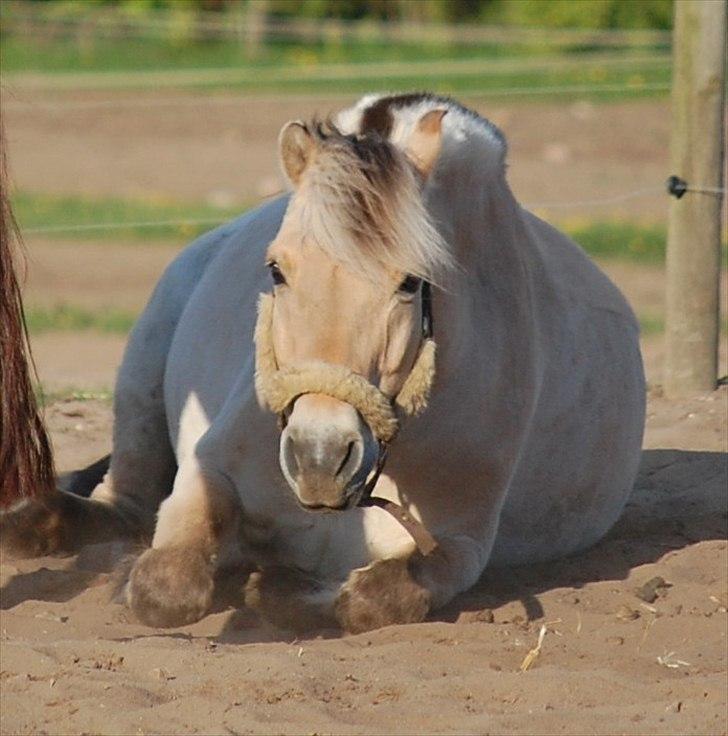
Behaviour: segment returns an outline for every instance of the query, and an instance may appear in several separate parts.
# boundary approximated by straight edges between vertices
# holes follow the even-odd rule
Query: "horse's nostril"
[[[289,470],[293,473],[299,472],[300,464],[296,451],[296,446],[292,437],[289,434],[285,439],[283,448],[285,460],[286,460]]]
[[[340,475],[351,457],[354,447],[355,443],[356,442],[352,441],[348,443],[346,452],[343,459],[338,468],[335,475],[338,476]]]

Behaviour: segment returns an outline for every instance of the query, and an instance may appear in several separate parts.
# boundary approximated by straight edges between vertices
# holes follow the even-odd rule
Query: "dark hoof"
[[[245,604],[256,611],[267,621],[278,628],[301,633],[315,629],[328,628],[336,624],[332,614],[333,594],[326,596],[326,590],[319,582],[292,568],[280,567],[273,567],[251,574],[245,588]]]
[[[415,582],[411,577],[406,560],[391,559],[375,562],[365,568],[353,571],[340,591],[335,604],[335,612],[336,618],[342,628],[349,633],[359,633],[393,624],[416,623],[423,621],[429,611],[431,598],[429,591]]]
[[[31,500],[24,502],[13,510],[0,513],[0,549],[17,557],[36,557],[48,554],[77,552],[84,545],[108,541],[113,538],[139,536],[138,527],[109,505],[62,492],[58,492],[42,500]]]
[[[138,618],[148,626],[168,628],[194,623],[205,616],[211,605],[214,583],[212,562],[201,553],[182,548],[149,549],[137,560],[132,570],[127,589],[127,602]]]
[[[70,510],[63,494],[59,493],[41,501],[29,499],[10,511],[0,513],[0,549],[17,557],[37,557],[58,552],[73,552],[77,547],[72,536],[68,516]]]

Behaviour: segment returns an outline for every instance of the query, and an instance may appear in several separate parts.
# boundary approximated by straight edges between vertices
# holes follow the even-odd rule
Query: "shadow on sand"
[[[592,548],[575,555],[546,563],[524,567],[487,569],[476,585],[433,616],[431,620],[454,621],[464,612],[499,607],[511,601],[520,600],[530,621],[542,618],[544,613],[537,595],[560,586],[577,589],[590,582],[625,579],[634,567],[658,561],[665,553],[705,540],[725,539],[728,535],[728,453],[661,449],[644,451],[634,490],[620,518],[604,539]]]

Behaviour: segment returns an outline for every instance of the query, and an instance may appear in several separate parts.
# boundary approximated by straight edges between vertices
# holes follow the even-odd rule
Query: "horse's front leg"
[[[465,537],[440,539],[438,547],[427,556],[416,552],[407,558],[379,560],[352,572],[338,593],[334,606],[335,616],[341,628],[350,633],[358,633],[392,624],[415,623],[423,621],[430,611],[441,607],[456,595],[474,584],[482,572],[485,562],[480,545]]]
[[[192,623],[202,618],[210,609],[214,585],[214,575],[222,547],[228,542],[233,543],[239,520],[240,508],[233,490],[226,480],[214,473],[205,473],[193,459],[180,467],[171,496],[162,503],[151,548],[139,557],[132,568],[126,591],[126,601],[141,621],[150,626],[171,627]]]
[[[391,559],[375,562],[353,571],[345,582],[323,581],[297,569],[277,566],[268,567],[251,575],[245,588],[245,601],[247,606],[257,611],[263,618],[276,627],[300,633],[323,628],[341,628],[349,633],[357,633],[397,623],[415,623],[423,620],[429,610],[431,598],[429,591],[415,581],[410,573],[407,559]]]
[[[358,633],[395,624],[417,623],[423,621],[431,610],[438,608],[477,581],[485,565],[482,547],[468,537],[440,539],[438,548],[426,556],[418,553],[376,560],[352,571],[344,581],[325,581],[293,568],[272,566],[252,575],[246,587],[246,604],[257,611],[269,622],[280,628],[301,632],[318,628],[339,627],[349,633]]]

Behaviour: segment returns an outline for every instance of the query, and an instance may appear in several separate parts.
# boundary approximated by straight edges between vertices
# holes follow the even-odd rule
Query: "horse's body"
[[[374,130],[402,148],[414,124],[430,109],[448,107],[442,126],[442,151],[423,191],[424,204],[458,265],[433,299],[434,331],[438,347],[437,372],[428,409],[419,417],[405,420],[375,490],[376,495],[394,500],[420,519],[441,545],[435,557],[419,561],[415,584],[426,591],[428,605],[439,606],[475,582],[487,564],[520,564],[570,553],[596,542],[616,520],[632,487],[638,464],[644,417],[644,383],[635,318],[619,292],[573,242],[516,204],[504,178],[505,143],[496,129],[476,115],[442,99],[411,96],[388,101],[369,97],[339,116],[337,124],[346,135]],[[199,598],[199,616],[208,598],[208,566],[201,573],[188,550],[203,549],[212,568],[231,555],[253,556],[264,571],[271,565],[297,570],[308,582],[289,585],[289,595],[325,612],[340,604],[342,591],[362,593],[362,577],[381,560],[407,560],[416,550],[411,536],[384,510],[371,506],[317,514],[302,509],[278,468],[278,427],[275,415],[259,407],[254,386],[255,361],[253,335],[259,293],[271,290],[264,265],[266,249],[280,230],[289,200],[284,196],[200,238],[169,267],[132,334],[118,378],[112,473],[91,496],[142,520],[152,518],[161,501],[152,552],[171,551],[164,564],[143,558],[129,585],[132,605],[150,622],[178,622],[153,612],[165,606],[151,589],[176,573]],[[337,617],[354,630],[422,614],[370,616],[354,623],[337,609]],[[250,600],[280,606],[280,599],[260,580]],[[381,578],[398,586],[399,573]],[[337,314],[327,315],[335,330]]]

